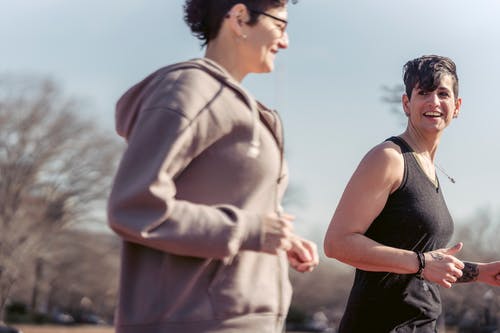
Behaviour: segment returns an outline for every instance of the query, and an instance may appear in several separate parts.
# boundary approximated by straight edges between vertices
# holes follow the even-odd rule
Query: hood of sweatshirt
[[[248,106],[253,115],[253,134],[249,146],[248,155],[255,158],[259,153],[259,126],[257,126],[259,119],[259,114],[256,100],[236,81],[231,76],[225,69],[215,62],[206,58],[198,58],[164,67],[151,74],[128,90],[118,101],[116,107],[115,118],[116,130],[118,134],[127,140],[134,128],[138,116],[142,110],[143,101],[151,94],[153,89],[156,87],[155,82],[163,77],[166,73],[178,70],[193,68],[201,70],[206,72],[236,92]]]

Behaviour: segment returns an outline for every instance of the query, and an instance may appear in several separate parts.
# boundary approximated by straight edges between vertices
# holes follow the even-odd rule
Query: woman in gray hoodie
[[[273,71],[275,54],[288,46],[286,0],[237,1],[225,0],[194,0],[185,2],[185,21],[206,47],[205,57],[161,68],[127,91],[117,104],[116,116],[117,132],[127,140],[128,145],[118,169],[108,204],[109,225],[123,240],[121,278],[116,323],[117,333],[212,332],[281,332],[291,298],[291,289],[288,277],[288,264],[300,272],[310,271],[319,263],[315,244],[293,234],[292,216],[282,211],[280,203],[288,181],[287,169],[283,157],[283,136],[280,119],[276,113],[258,102],[239,84],[247,74]]]

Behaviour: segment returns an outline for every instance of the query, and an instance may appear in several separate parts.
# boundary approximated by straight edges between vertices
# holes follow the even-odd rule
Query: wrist
[[[463,283],[472,282],[486,282],[487,278],[486,278],[485,274],[481,274],[482,268],[484,268],[484,263],[466,262],[464,260],[464,268],[462,269],[462,273],[463,275],[456,281],[459,282]]]
[[[424,271],[426,264],[425,256],[423,252],[419,251],[414,251],[415,254],[417,258],[418,265],[418,269],[415,275],[417,278],[423,280],[424,278]]]

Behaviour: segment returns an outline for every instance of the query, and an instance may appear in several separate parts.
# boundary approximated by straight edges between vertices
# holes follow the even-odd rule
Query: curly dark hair
[[[403,68],[403,78],[405,86],[405,91],[409,99],[411,99],[411,94],[414,87],[418,84],[419,88],[428,92],[434,91],[438,86],[443,75],[451,75],[453,82],[453,92],[456,99],[458,96],[458,77],[456,71],[456,65],[450,58],[436,55],[425,55],[407,62]]]
[[[184,7],[184,20],[196,37],[202,41],[202,46],[207,45],[209,41],[216,37],[221,27],[222,21],[232,7],[236,4],[241,3],[248,7],[257,11],[264,11],[270,8],[280,7],[287,4],[289,0],[186,0]],[[256,22],[259,14],[251,11],[250,14],[250,20],[246,23],[253,26]],[[298,0],[292,0],[291,3],[296,3]]]

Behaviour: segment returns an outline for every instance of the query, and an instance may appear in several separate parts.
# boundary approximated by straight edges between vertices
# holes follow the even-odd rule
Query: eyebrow
[[[453,90],[449,88],[444,86],[439,86],[435,89],[438,90],[442,90],[451,91]]]
[[[439,90],[443,90],[452,91],[454,90],[445,86],[439,85],[441,86],[437,86],[434,90],[431,91]],[[421,87],[417,84],[414,88],[415,90],[420,91],[428,91],[428,90]]]

